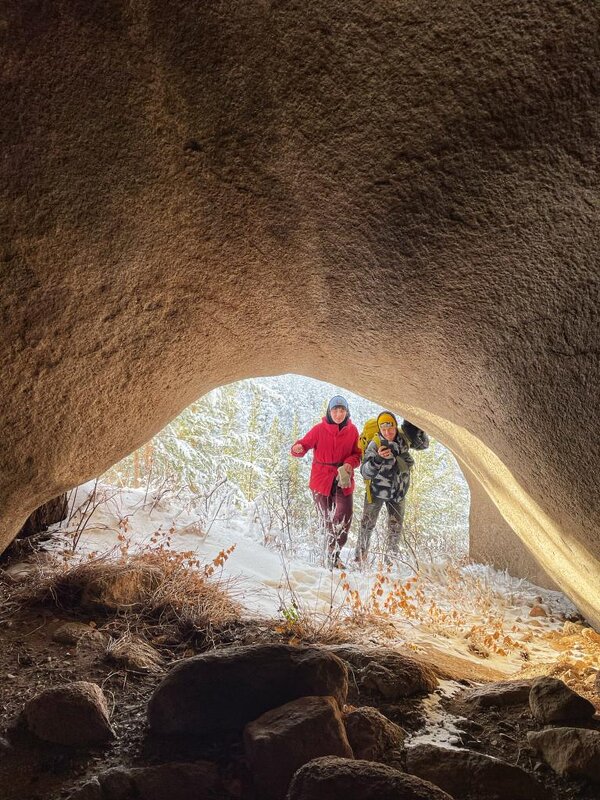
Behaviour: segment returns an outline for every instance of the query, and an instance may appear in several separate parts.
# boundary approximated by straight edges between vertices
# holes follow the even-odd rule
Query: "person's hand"
[[[292,453],[299,455],[303,455],[304,453],[304,449],[302,445],[300,444],[294,444],[292,448]]]
[[[343,466],[348,474],[352,476],[353,468],[349,463],[344,463]]]
[[[378,449],[378,455],[385,459],[387,459],[391,457],[391,451],[389,447],[385,445],[381,445]]]

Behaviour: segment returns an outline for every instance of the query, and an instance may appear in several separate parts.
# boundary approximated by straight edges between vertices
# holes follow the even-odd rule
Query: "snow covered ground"
[[[183,508],[177,499],[157,499],[143,489],[121,489],[99,484],[96,495],[103,502],[89,503],[93,482],[73,490],[71,519],[54,528],[59,533],[53,547],[68,549],[80,533],[76,554],[103,553],[126,545],[129,551],[161,544],[180,551],[192,552],[205,564],[235,544],[235,548],[222,567],[220,577],[248,614],[285,619],[297,613],[364,621],[370,640],[408,646],[417,651],[433,647],[453,656],[485,664],[504,676],[518,673],[524,665],[555,661],[558,655],[552,640],[562,631],[566,618],[577,616],[575,607],[559,592],[548,591],[483,565],[441,562],[424,565],[417,577],[409,567],[400,565],[390,572],[334,571],[296,559],[284,558],[280,552],[263,546],[261,532],[242,522],[214,523],[207,534],[201,530],[197,516]],[[575,647],[572,658],[584,657]],[[540,616],[529,616],[535,606]],[[341,556],[350,563],[350,551]]]

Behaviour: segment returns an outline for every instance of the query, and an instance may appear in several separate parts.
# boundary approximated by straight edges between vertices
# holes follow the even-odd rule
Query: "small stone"
[[[540,605],[534,605],[531,609],[529,613],[529,617],[547,617],[548,613],[544,607]]]
[[[82,640],[86,638],[103,641],[103,637],[90,626],[80,622],[73,621],[66,622],[57,627],[52,636],[53,640],[59,643],[69,645],[76,645]]]

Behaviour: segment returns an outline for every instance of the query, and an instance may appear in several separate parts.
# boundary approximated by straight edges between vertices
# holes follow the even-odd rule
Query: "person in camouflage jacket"
[[[405,509],[405,498],[410,485],[410,471],[414,464],[414,460],[408,448],[425,449],[429,444],[429,439],[425,433],[407,421],[400,430],[396,418],[390,411],[384,411],[376,418],[379,432],[367,446],[360,472],[368,485],[355,555],[357,562],[363,563],[367,560],[371,536],[384,503],[387,508],[387,540],[384,555],[385,564],[391,564],[399,554],[399,543],[403,525]]]

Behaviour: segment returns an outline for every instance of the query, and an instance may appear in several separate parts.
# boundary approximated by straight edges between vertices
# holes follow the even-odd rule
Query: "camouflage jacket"
[[[410,483],[410,471],[415,462],[409,451],[408,445],[403,437],[399,436],[392,442],[385,441],[376,435],[367,447],[360,470],[363,478],[370,481],[370,491],[373,498],[395,502],[401,501],[407,493]],[[392,451],[392,456],[387,459],[382,458],[377,451],[382,444],[386,445]]]

